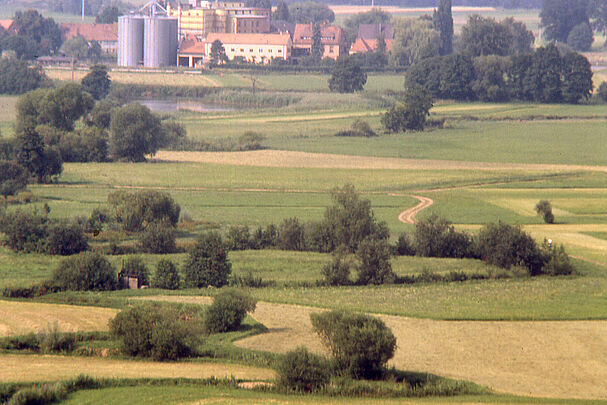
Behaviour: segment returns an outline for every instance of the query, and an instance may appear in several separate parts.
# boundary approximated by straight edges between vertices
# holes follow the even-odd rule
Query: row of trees
[[[426,88],[434,98],[461,100],[504,101],[511,99],[549,103],[579,103],[589,98],[593,87],[590,63],[583,55],[568,51],[564,56],[554,44],[536,49],[533,53],[513,55],[509,57],[487,56],[473,59],[462,55],[451,55],[426,59],[412,66],[408,71],[406,77],[406,86],[419,85]]]

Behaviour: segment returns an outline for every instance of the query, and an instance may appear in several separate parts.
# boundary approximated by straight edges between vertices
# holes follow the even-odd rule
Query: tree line
[[[461,100],[504,101],[512,100],[533,101],[547,103],[578,103],[586,100],[590,97],[593,87],[591,65],[585,57],[575,52],[567,52],[563,56],[555,44],[549,44],[530,53],[501,57],[496,55],[473,57],[462,55],[450,55],[425,59],[413,65],[406,74],[406,86],[418,85],[425,87],[434,98]]]

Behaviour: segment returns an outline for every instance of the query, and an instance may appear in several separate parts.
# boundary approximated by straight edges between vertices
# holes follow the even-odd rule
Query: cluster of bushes
[[[509,56],[500,56],[492,55],[473,58],[461,55],[449,55],[424,59],[410,67],[406,76],[406,86],[419,85],[425,87],[435,99],[476,100],[495,102],[513,100],[531,101],[549,103],[578,103],[586,100],[590,97],[593,87],[591,65],[584,56],[573,52],[562,54],[555,45],[551,44],[537,49],[532,53],[520,54]]]
[[[201,343],[200,336],[205,333],[211,334],[228,332],[238,330],[247,313],[255,310],[256,302],[250,295],[238,290],[228,289],[218,293],[213,302],[205,311],[200,311],[198,307],[180,308],[174,305],[154,303],[141,303],[123,310],[110,322],[110,329],[112,336],[119,340],[121,352],[126,355],[141,357],[150,357],[156,360],[174,360],[196,354],[196,346]]]
[[[459,232],[446,220],[435,215],[431,215],[417,223],[413,243],[404,233],[400,236],[395,248],[396,252],[410,255],[414,253],[421,257],[475,258],[505,269],[521,268],[527,274],[533,276],[544,274],[551,275],[559,275],[574,274],[575,270],[562,246],[553,246],[546,242],[539,247],[534,239],[519,227],[500,222],[486,224],[479,232],[477,236],[473,237],[463,232]]]
[[[197,139],[193,139],[185,137],[185,131],[181,125],[175,124],[177,128],[180,128],[181,133],[179,137],[172,136],[168,139],[164,147],[169,150],[184,151],[210,151],[214,152],[225,151],[247,151],[265,149],[261,142],[266,138],[262,135],[253,131],[245,131],[241,136],[236,139],[226,138],[222,138],[212,141],[208,141]],[[165,129],[171,123],[165,123]],[[176,133],[174,130],[172,133]]]
[[[34,212],[29,212],[17,210],[13,212],[0,214],[0,230],[5,236],[2,243],[13,251],[26,253],[33,252],[67,256],[87,250],[88,246],[87,238],[79,224],[59,221],[51,221],[46,215],[42,216]]]
[[[304,348],[299,348],[283,356],[277,364],[277,386],[288,391],[307,392],[313,392],[321,390],[328,385],[332,377],[344,377],[354,379],[378,379],[383,377],[385,372],[385,365],[389,359],[393,357],[396,347],[396,339],[388,327],[380,320],[370,316],[344,311],[327,312],[311,314],[311,319],[314,330],[319,336],[332,355],[330,360],[310,353]]]
[[[356,119],[353,123],[349,129],[343,130],[336,133],[335,136],[342,137],[373,137],[377,135],[371,128],[369,124],[365,121],[361,119]]]

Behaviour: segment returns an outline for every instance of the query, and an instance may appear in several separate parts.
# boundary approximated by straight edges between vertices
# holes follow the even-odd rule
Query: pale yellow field
[[[239,365],[204,362],[163,362],[120,360],[114,360],[92,357],[79,357],[48,355],[34,355],[0,354],[0,382],[52,381],[70,378],[83,374],[95,377],[118,378],[208,378],[214,377],[221,378],[234,376],[234,378],[260,380],[271,379],[275,376],[273,370]]]
[[[159,161],[207,163],[248,166],[283,167],[326,168],[361,169],[432,170],[482,170],[486,171],[505,170],[538,171],[577,171],[582,170],[607,172],[607,166],[558,165],[554,164],[524,164],[475,162],[419,159],[383,158],[372,157],[275,150],[262,150],[258,151],[234,152],[185,152],[159,151],[153,159]]]
[[[211,78],[200,74],[194,75],[161,72],[157,73],[149,73],[143,74],[139,73],[119,72],[109,72],[110,80],[122,83],[141,84],[159,84],[171,86],[194,86],[217,87],[221,87],[221,84]],[[47,76],[53,80],[69,81],[72,80],[72,71],[65,69],[46,69],[45,72]],[[74,70],[74,81],[80,81],[89,71],[87,70]],[[243,85],[248,84],[243,81]]]
[[[438,321],[381,315],[381,319],[390,327],[397,338],[398,349],[391,364],[402,369],[430,372],[445,376],[472,381],[492,388],[498,391],[526,395],[560,398],[607,398],[607,321],[521,322]],[[276,352],[284,352],[302,345],[322,354],[324,350],[318,338],[312,331],[309,314],[321,310],[302,306],[259,302],[253,317],[270,329],[268,333],[251,337],[237,342],[240,347]],[[210,302],[208,298],[174,297],[149,297],[155,299],[206,304]]]
[[[373,8],[370,6],[338,5],[329,5],[329,7],[336,15],[345,14],[351,14],[364,13],[369,11]],[[402,8],[404,7],[390,6],[385,6],[381,5],[381,10],[388,13],[432,13],[435,7]],[[454,6],[452,8],[452,12],[457,13],[463,12],[467,13],[474,12],[481,12],[495,11],[496,9],[492,7],[476,7]]]
[[[57,322],[61,331],[95,331],[108,329],[108,321],[114,317],[118,311],[114,309],[65,305],[24,302],[10,301],[0,301],[0,336],[19,335],[46,330],[48,326]]]

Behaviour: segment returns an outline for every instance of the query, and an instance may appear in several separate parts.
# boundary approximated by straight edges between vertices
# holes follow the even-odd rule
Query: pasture
[[[384,134],[379,123],[388,90],[402,89],[402,75],[371,75],[365,93],[344,96],[327,93],[325,75],[255,75],[257,88],[263,93],[288,92],[300,101],[283,108],[248,109],[210,113],[178,112],[173,115],[194,139],[217,142],[234,141],[248,129],[264,135],[264,150],[245,152],[159,152],[147,163],[68,163],[57,183],[28,186],[36,201],[7,209],[41,209],[48,203],[51,218],[88,216],[93,209],[104,205],[110,191],[150,189],[169,192],[189,219],[178,227],[178,244],[190,243],[201,231],[214,228],[224,233],[232,225],[262,226],[296,216],[303,222],[322,220],[333,188],[350,182],[372,205],[376,218],[387,222],[393,242],[401,231],[412,233],[415,226],[398,221],[400,213],[418,204],[415,194],[433,200],[433,204],[418,214],[417,219],[437,212],[452,221],[458,229],[473,233],[490,220],[519,224],[540,243],[545,237],[564,244],[579,272],[576,276],[499,279],[405,285],[328,287],[318,286],[321,270],[332,258],[327,254],[270,250],[229,252],[234,276],[261,278],[268,286],[249,290],[260,302],[253,317],[271,331],[237,341],[238,350],[283,352],[300,344],[323,351],[309,324],[309,313],[329,309],[349,309],[379,315],[398,336],[398,350],[392,366],[477,382],[503,393],[555,398],[538,403],[573,403],[559,398],[604,398],[607,297],[607,170],[604,134],[607,112],[602,105],[491,104],[439,102],[432,110],[432,118],[445,119],[445,127],[420,133]],[[190,289],[170,292],[148,289],[99,293],[57,293],[38,298],[47,303],[0,301],[0,332],[14,334],[37,330],[55,319],[68,330],[104,330],[116,309],[142,298],[208,304],[215,289]],[[0,361],[7,365],[0,381],[47,381],[83,373],[122,378],[193,378],[231,376],[251,380],[271,379],[274,372],[248,365],[195,361],[174,363],[0,353]],[[294,403],[378,403],[365,399],[286,396],[226,388],[159,387],[145,384],[138,387],[119,387],[73,393],[67,403],[122,403],[193,403],[210,402],[251,403],[263,400]],[[218,87],[237,92],[251,87],[250,74],[217,71],[201,75],[111,72],[115,82]],[[38,254],[16,254],[3,247],[0,251],[0,287],[30,286],[49,277],[61,258]],[[496,274],[500,271],[477,260],[394,257],[391,265],[398,276],[454,272]],[[366,120],[379,135],[372,138],[335,138],[334,133],[350,126],[358,118]],[[16,98],[0,98],[0,129],[5,137],[12,136]],[[533,403],[537,399],[495,395],[447,399],[453,403]],[[557,223],[545,225],[533,208],[540,199],[551,200]],[[138,236],[114,231],[90,239],[92,246],[104,245],[114,236],[133,246]],[[140,255],[152,273],[160,258],[170,258],[181,268],[187,254]],[[444,397],[397,402],[402,403],[448,403]],[[53,79],[68,80],[69,70],[48,70]],[[108,257],[118,271],[126,254]],[[58,306],[67,302],[94,306]],[[77,79],[87,72],[76,71]]]

